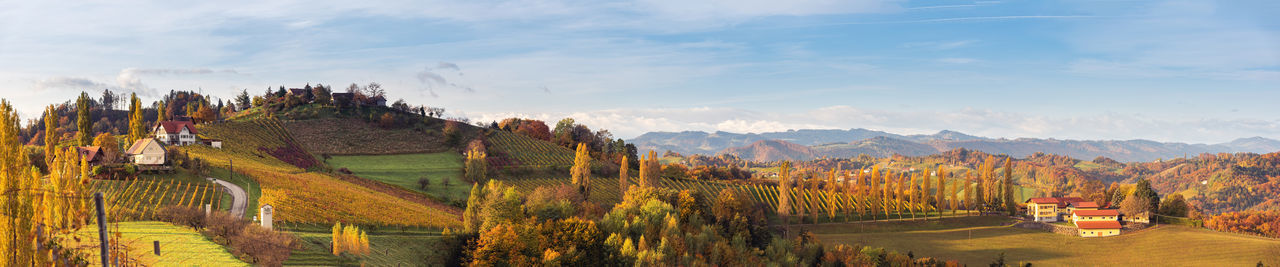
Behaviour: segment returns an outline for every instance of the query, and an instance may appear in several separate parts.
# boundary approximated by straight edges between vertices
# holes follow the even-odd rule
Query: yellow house
[[[1097,210],[1100,208],[1095,202],[1091,201],[1080,201],[1078,202],[1072,202],[1067,205],[1066,209],[1066,214],[1073,214],[1075,210]]]
[[[1027,216],[1032,217],[1034,221],[1045,222],[1055,222],[1059,220],[1058,207],[1059,202],[1057,198],[1032,198],[1027,201]]]
[[[1072,221],[1078,222],[1085,221],[1119,221],[1119,214],[1118,210],[1110,209],[1103,210],[1075,210],[1072,214]]]
[[[1096,237],[1115,236],[1120,234],[1120,229],[1122,228],[1119,222],[1113,220],[1111,221],[1077,221],[1076,223],[1079,234],[1082,237]]]

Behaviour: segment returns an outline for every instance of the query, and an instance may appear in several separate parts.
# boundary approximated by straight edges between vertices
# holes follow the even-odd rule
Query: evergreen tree
[[[1132,196],[1142,196],[1146,198],[1147,202],[1147,206],[1146,210],[1155,212],[1159,210],[1160,198],[1158,194],[1151,186],[1149,181],[1145,178],[1141,178],[1135,185]]]

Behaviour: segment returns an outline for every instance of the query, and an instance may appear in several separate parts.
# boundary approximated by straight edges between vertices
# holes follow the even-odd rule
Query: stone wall
[[[1071,236],[1079,236],[1077,228],[1073,227],[1046,223],[1029,221],[1024,221],[1015,224],[1014,227],[1019,227],[1019,228],[1040,230]]]

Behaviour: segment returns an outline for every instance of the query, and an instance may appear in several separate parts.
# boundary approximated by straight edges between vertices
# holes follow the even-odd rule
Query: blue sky
[[[649,131],[705,131],[762,132],[804,128],[866,128],[908,134],[950,129],[983,136],[1082,139],[1140,139],[1200,143],[1226,142],[1239,137],[1280,137],[1280,19],[1275,18],[1280,3],[1269,1],[710,1],[635,0],[631,1],[216,1],[192,4],[157,1],[61,2],[0,0],[0,96],[16,103],[27,118],[37,114],[45,103],[67,100],[82,90],[137,92],[150,99],[171,89],[198,90],[227,98],[245,88],[256,94],[273,85],[384,83],[391,97],[448,109],[450,115],[486,121],[515,116],[552,120],[568,117],[627,138]]]

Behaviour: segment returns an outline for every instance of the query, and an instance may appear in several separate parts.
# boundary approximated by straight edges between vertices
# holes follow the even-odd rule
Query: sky
[[[143,1],[0,1],[0,97],[14,103],[25,120],[38,115],[44,105],[69,100],[83,90],[99,96],[104,89],[141,95],[148,102],[173,89],[198,91],[227,99],[243,90],[260,95],[267,87],[382,83],[390,98],[447,109],[448,116],[488,122],[512,116],[555,121],[568,116],[594,129],[607,129],[616,137],[631,138],[649,131],[689,131],[768,132],[792,129],[872,129],[904,134],[926,134],[949,129],[981,136],[1105,140],[1144,139],[1169,142],[1218,143],[1255,135],[1280,140],[1280,8],[1280,1],[981,1],[677,0],[563,1],[558,0],[476,1]]]

